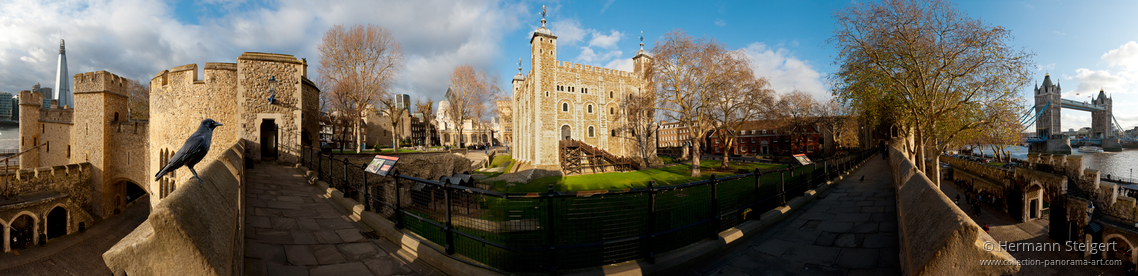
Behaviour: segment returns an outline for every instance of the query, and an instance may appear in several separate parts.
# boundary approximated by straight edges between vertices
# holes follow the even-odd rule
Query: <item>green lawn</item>
[[[676,163],[676,159],[678,158],[667,156],[657,156],[662,160],[663,164],[667,164]]]
[[[690,177],[690,164],[675,165],[666,167],[629,172],[615,172],[570,176],[554,176],[535,179],[525,184],[516,183],[512,186],[508,186],[505,182],[500,181],[492,183],[493,189],[502,192],[545,192],[550,184],[554,184],[554,189],[558,191],[616,190],[646,187],[649,181],[655,180],[658,186],[674,185],[707,179],[713,174],[722,177],[733,175],[740,169],[753,170],[757,168],[762,170],[784,168],[784,165],[730,162],[730,170],[719,170],[722,161],[706,160],[701,163],[703,177]]]
[[[491,168],[500,167],[506,167],[511,166],[514,162],[510,154],[497,154],[494,159],[491,163],[489,167]]]

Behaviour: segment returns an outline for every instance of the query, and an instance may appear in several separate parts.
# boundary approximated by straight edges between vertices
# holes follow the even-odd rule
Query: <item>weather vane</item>
[[[519,66],[519,74],[521,73],[522,69],[522,61],[520,57],[518,62]]]
[[[641,35],[640,36],[640,45],[642,51],[643,49],[644,44],[643,42],[644,40],[643,35],[643,31],[640,31]]]
[[[545,20],[546,14],[545,4],[544,6],[543,4],[542,9],[542,18],[541,23],[542,21],[542,27],[545,27],[546,19]]]

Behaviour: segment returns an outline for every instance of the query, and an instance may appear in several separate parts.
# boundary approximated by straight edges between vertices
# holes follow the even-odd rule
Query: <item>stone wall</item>
[[[312,96],[303,94],[318,92],[314,87],[305,88],[306,85],[311,86],[311,82],[304,83],[304,73],[306,65],[291,55],[245,52],[237,60],[237,99],[239,119],[241,124],[239,137],[251,142],[248,148],[250,157],[256,160],[262,159],[261,144],[266,142],[261,139],[262,124],[271,119],[277,126],[279,138],[278,160],[289,162],[298,162],[302,133],[318,133],[317,123],[305,123],[302,114],[319,112]],[[276,79],[275,103],[271,104],[267,100],[271,94],[268,82],[272,78]],[[302,129],[306,126],[313,129]]]
[[[103,260],[114,275],[238,275],[243,273],[244,232],[243,225],[244,211],[242,201],[244,194],[244,141],[240,140],[226,147],[214,147],[223,150],[217,158],[201,164],[198,171],[204,182],[191,180],[172,192],[153,209],[148,219],[103,254]]]
[[[970,161],[968,161],[953,157],[941,155],[939,158],[941,162],[946,162],[955,169],[963,169],[983,177],[993,180],[1001,180],[1010,178],[1012,171],[1003,169],[988,165]]]
[[[979,260],[1001,260],[1014,261],[1014,257],[1000,248],[995,240],[981,229],[975,222],[945,195],[908,159],[896,148],[891,146],[889,155],[897,188],[897,202],[900,249],[900,260],[903,273],[907,275],[1011,275],[1019,270],[1020,266],[981,266]],[[895,141],[892,145],[900,145],[899,141]]]
[[[45,167],[21,170],[0,175],[0,181],[16,199],[24,200],[19,204],[11,204],[0,207],[0,226],[7,226],[18,216],[25,214],[31,216],[36,223],[34,241],[38,243],[40,234],[45,234],[47,230],[45,220],[47,213],[57,206],[62,206],[68,215],[66,233],[70,234],[78,230],[79,223],[83,223],[87,226],[93,225],[95,219],[89,212],[92,208],[92,182],[91,178],[92,166],[88,163],[61,166]],[[9,251],[9,240],[5,238],[3,252]]]

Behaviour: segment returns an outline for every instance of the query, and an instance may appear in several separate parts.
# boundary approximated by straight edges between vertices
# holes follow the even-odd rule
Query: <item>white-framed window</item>
[[[587,112],[589,113],[593,113],[593,107],[590,103],[588,106],[587,104]]]
[[[588,129],[588,136],[590,137],[594,137],[594,128],[593,126],[589,126]]]
[[[568,109],[568,105],[567,103],[563,103],[562,107],[562,111],[564,112],[568,112],[569,111]]]

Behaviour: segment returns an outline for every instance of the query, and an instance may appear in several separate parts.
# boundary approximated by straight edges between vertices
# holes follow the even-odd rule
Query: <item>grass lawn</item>
[[[707,179],[713,174],[722,177],[733,175],[740,169],[753,170],[757,168],[762,170],[784,168],[784,165],[730,162],[730,169],[724,171],[718,169],[722,161],[710,160],[704,160],[701,164],[702,173],[703,177],[695,178],[690,176],[690,164],[684,164],[652,169],[629,172],[616,172],[570,176],[554,176],[535,179],[525,184],[518,183],[508,187],[506,183],[501,181],[492,183],[494,190],[505,192],[546,192],[548,185],[553,184],[556,191],[616,190],[646,187],[649,181],[655,180],[658,186],[674,185]]]
[[[668,164],[675,163],[677,158],[668,156],[657,156],[662,160],[663,164]]]
[[[357,153],[355,149],[350,149],[344,150],[342,151],[338,149],[335,149],[331,151],[332,153],[343,154],[352,154]],[[360,153],[375,153],[374,149],[365,149]]]
[[[400,151],[398,152],[422,152],[420,151],[414,150],[403,148],[402,148],[398,150]],[[394,152],[394,149],[383,149],[382,152]]]
[[[492,162],[491,161],[490,168],[501,167],[507,167],[511,166],[514,162],[510,154],[497,154]]]

